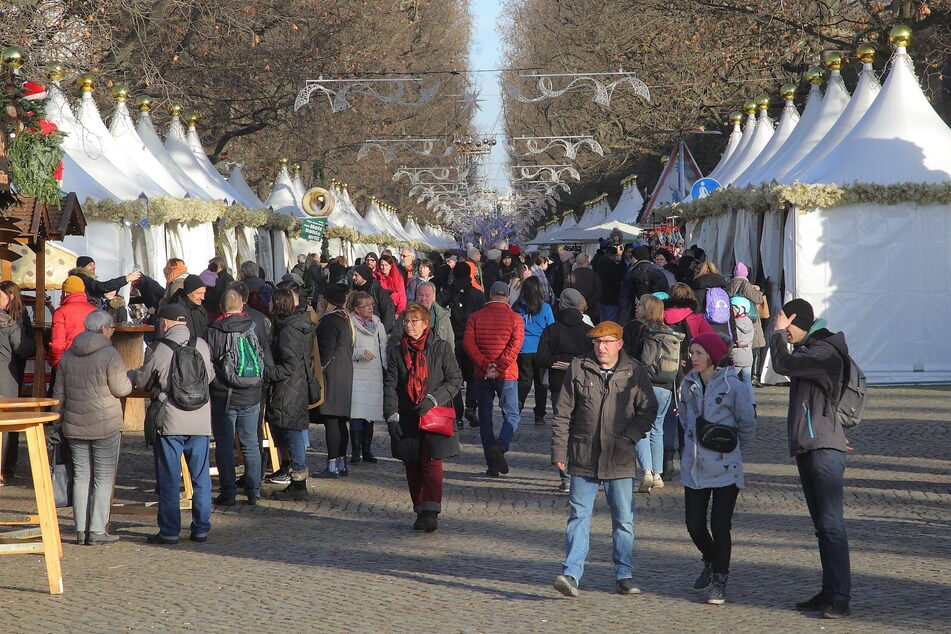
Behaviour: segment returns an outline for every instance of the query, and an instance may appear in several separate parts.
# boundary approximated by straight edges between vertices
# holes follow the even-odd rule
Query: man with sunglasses
[[[634,565],[633,494],[635,469],[635,444],[651,429],[658,407],[649,378],[643,366],[629,358],[623,351],[622,327],[613,321],[603,321],[588,333],[593,345],[592,353],[572,360],[566,372],[562,389],[554,405],[551,454],[553,465],[569,473],[569,516],[566,531],[566,557],[563,563],[563,573],[554,579],[554,588],[565,596],[576,597],[588,550],[590,520],[599,488],[603,485],[612,518],[613,559],[617,594],[641,594],[632,577]]]

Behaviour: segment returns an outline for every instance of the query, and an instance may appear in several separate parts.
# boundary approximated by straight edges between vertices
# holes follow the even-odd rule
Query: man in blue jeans
[[[509,288],[507,282],[497,281],[491,285],[487,304],[468,317],[463,338],[463,347],[472,362],[477,389],[477,402],[480,431],[487,467],[486,476],[495,477],[509,472],[509,466],[504,454],[509,451],[511,441],[520,421],[520,413],[517,384],[518,374],[517,358],[524,339],[524,326],[521,318],[508,304]],[[497,395],[503,416],[503,425],[497,437],[494,431],[492,408]]]
[[[603,321],[588,333],[593,345],[593,353],[572,360],[566,372],[561,393],[555,405],[551,447],[552,464],[570,474],[569,497],[569,515],[566,532],[566,557],[563,563],[563,574],[556,577],[553,587],[565,596],[576,597],[589,547],[589,525],[598,489],[603,485],[612,516],[613,559],[617,593],[627,595],[641,593],[633,580],[633,491],[635,471],[635,445],[652,427],[658,408],[650,380],[642,364],[633,361],[623,352],[622,327],[615,322]]]
[[[154,453],[157,489],[159,497],[157,520],[159,532],[148,537],[148,542],[155,544],[177,544],[180,538],[181,522],[180,496],[181,456],[185,456],[193,487],[190,539],[196,542],[205,542],[210,531],[211,501],[211,482],[209,472],[209,437],[211,433],[211,407],[210,400],[191,412],[180,409],[169,398],[165,405],[165,431],[157,435],[153,449]],[[168,398],[173,355],[173,348],[155,342],[146,352],[144,366],[130,374],[137,389],[144,389],[154,374],[153,384],[164,398]],[[160,330],[165,333],[163,338],[178,345],[188,342],[190,334],[187,324],[187,310],[181,304],[173,303],[161,307],[158,312]],[[210,379],[214,372],[209,347],[203,339],[196,339],[195,346],[204,361],[206,376]]]
[[[258,434],[259,417],[265,358],[256,334],[254,321],[243,310],[243,300],[236,291],[229,289],[222,294],[221,305],[223,315],[208,326],[207,337],[214,364],[215,375],[210,387],[212,428],[216,444],[215,455],[219,478],[220,492],[214,501],[221,506],[235,506],[237,488],[234,455],[234,441],[236,434],[240,443],[244,464],[244,486],[248,505],[255,505],[260,492],[261,478],[261,452]]]
[[[797,610],[820,612],[824,618],[842,618],[850,615],[850,555],[844,519],[844,475],[847,452],[850,448],[843,429],[834,412],[842,388],[844,364],[848,349],[843,332],[833,333],[825,328],[825,320],[815,318],[812,305],[802,299],[795,299],[785,304],[776,319],[775,330],[770,341],[770,352],[774,371],[790,378],[790,398],[787,419],[789,451],[796,461],[804,496],[817,535],[822,569],[822,589],[810,599],[796,604]],[[789,353],[787,343],[794,345],[793,353]]]

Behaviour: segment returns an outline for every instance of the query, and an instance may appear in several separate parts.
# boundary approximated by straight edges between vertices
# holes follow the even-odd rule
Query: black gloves
[[[402,438],[402,430],[401,428],[398,414],[393,414],[395,415],[391,415],[387,421],[387,425],[389,433],[391,437],[398,440]]]
[[[431,395],[428,394],[420,403],[416,405],[415,412],[420,416],[424,415],[437,405],[435,398]]]

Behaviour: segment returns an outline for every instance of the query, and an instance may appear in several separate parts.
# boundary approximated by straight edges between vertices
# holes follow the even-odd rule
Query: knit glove
[[[420,403],[415,406],[415,411],[419,416],[423,416],[433,408],[437,406],[438,404],[436,400],[431,394],[427,394],[427,395]]]
[[[391,437],[398,440],[402,438],[402,430],[400,426],[400,419],[398,413],[394,413],[389,416],[387,420],[387,425],[389,433]]]

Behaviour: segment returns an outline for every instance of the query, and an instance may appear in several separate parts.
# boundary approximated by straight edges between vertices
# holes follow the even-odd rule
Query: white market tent
[[[566,215],[563,221],[556,231],[554,231],[545,236],[545,242],[562,242],[561,234],[566,234],[571,230],[578,226],[578,222],[573,211],[569,211]]]
[[[761,165],[771,159],[788,138],[797,125],[800,119],[800,115],[794,104],[795,91],[793,90],[784,95],[785,105],[779,122],[776,126],[767,144],[751,161],[749,166],[733,180],[733,185],[739,187],[745,187],[752,184],[758,184],[758,181],[752,181],[750,176],[755,176]]]
[[[238,194],[251,205],[251,208],[259,209],[268,207],[265,204],[250,187],[244,177],[240,164],[236,163],[232,165],[227,181]]]
[[[742,140],[743,135],[743,131],[741,127],[742,119],[742,115],[737,114],[732,119],[733,129],[727,143],[719,162],[709,174],[709,178],[718,179],[719,175],[727,164]]]
[[[161,162],[152,154],[139,136],[128,110],[126,102],[122,99],[116,103],[110,122],[109,131],[121,151],[129,161],[147,174],[168,195],[176,197],[184,197],[190,193],[175,177],[171,175]]]
[[[736,152],[726,167],[722,171],[718,180],[722,187],[731,184],[755,161],[759,160],[759,156],[769,143],[774,133],[773,121],[767,116],[767,103],[762,103],[749,144]]]
[[[746,104],[746,110],[747,118],[742,130],[742,135],[738,144],[727,159],[722,161],[718,166],[719,169],[717,173],[716,180],[722,184],[732,180],[731,175],[735,174],[737,161],[745,157],[756,133],[757,125],[756,109],[755,102],[751,101]]]
[[[561,242],[580,243],[597,242],[598,236],[586,230],[605,222],[611,211],[606,194],[602,194],[585,204],[585,209],[581,219],[575,227],[561,230],[556,234],[556,239]]]
[[[211,195],[207,192],[197,183],[187,175],[183,168],[172,158],[155,129],[150,114],[150,105],[146,103],[141,103],[138,108],[140,113],[136,125],[136,131],[140,139],[148,150],[171,176],[186,189],[188,197],[208,200],[212,199]]]
[[[625,240],[635,240],[642,232],[633,223],[644,204],[644,200],[637,186],[636,178],[632,176],[623,180],[624,188],[617,204],[606,216],[602,222],[585,230],[586,234],[592,235],[595,239],[608,237],[615,230],[619,231]]]
[[[424,235],[413,217],[408,217],[406,222],[404,225],[404,231],[408,237],[410,237],[412,241],[419,242],[424,244],[428,242],[425,235]]]

